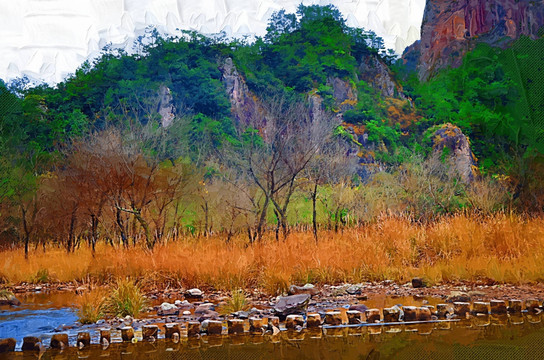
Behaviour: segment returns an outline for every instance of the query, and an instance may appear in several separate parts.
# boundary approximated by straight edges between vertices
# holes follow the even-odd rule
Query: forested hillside
[[[482,43],[466,54],[459,67],[444,69],[429,79],[421,82],[414,67],[384,48],[383,40],[370,31],[347,27],[342,15],[332,6],[300,6],[295,15],[280,11],[271,16],[266,36],[253,41],[204,36],[189,31],[179,38],[164,37],[152,29],[134,45],[134,54],[106,48],[102,57],[82,65],[75,74],[56,86],[26,86],[25,80],[0,85],[0,245],[24,244],[27,249],[53,241],[72,251],[83,242],[112,244],[153,246],[182,236],[224,233],[228,242],[234,234],[247,234],[247,242],[259,241],[268,230],[278,238],[286,238],[293,227],[312,230],[317,242],[319,228],[338,230],[352,224],[371,222],[384,213],[405,216],[420,223],[465,210],[484,215],[499,211],[541,212],[544,206],[543,161],[544,147],[543,38],[521,38],[505,49]]]

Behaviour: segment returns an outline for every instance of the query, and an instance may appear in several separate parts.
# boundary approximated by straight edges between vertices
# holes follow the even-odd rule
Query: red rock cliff
[[[460,64],[464,53],[469,50],[479,41],[483,41],[497,45],[506,44],[513,39],[517,39],[521,35],[535,37],[540,29],[544,24],[544,0],[455,0],[451,1],[439,0],[427,0],[421,31],[421,40],[407,49],[404,56],[406,61],[408,54],[419,53],[418,70],[421,79],[426,79],[438,69],[451,65],[455,66]]]

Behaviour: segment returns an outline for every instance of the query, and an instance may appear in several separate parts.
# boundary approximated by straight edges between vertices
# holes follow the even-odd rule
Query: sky
[[[76,70],[87,59],[91,59],[99,55],[102,48],[108,44],[131,51],[134,39],[150,25],[156,26],[161,32],[176,35],[180,30],[196,30],[207,35],[224,31],[231,36],[254,35],[260,36],[264,35],[268,19],[273,12],[283,9],[293,13],[302,0],[79,0],[0,0],[0,78],[6,81],[25,75],[34,80],[53,84],[61,81]],[[343,14],[350,26],[371,29],[384,38],[386,46],[401,54],[404,48],[419,38],[425,0],[356,0],[334,1],[304,0],[304,4],[335,5]]]

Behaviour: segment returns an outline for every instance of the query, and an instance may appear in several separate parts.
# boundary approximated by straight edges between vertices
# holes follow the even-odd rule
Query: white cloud
[[[7,80],[24,75],[51,83],[58,82],[74,71],[86,59],[97,55],[102,47],[111,42],[115,46],[129,50],[133,40],[149,25],[155,25],[164,32],[173,33],[176,28],[195,30],[205,33],[215,33],[225,30],[228,34],[253,33],[260,36],[264,35],[267,21],[272,12],[284,8],[289,12],[294,12],[301,0],[198,0],[0,0],[0,78]],[[356,0],[334,1],[304,0],[303,4],[334,4],[347,17],[349,24],[373,30],[384,38],[386,46],[399,52],[418,39],[425,4],[425,0]]]

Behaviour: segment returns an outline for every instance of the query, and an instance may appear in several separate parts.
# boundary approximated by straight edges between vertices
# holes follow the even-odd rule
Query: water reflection
[[[202,338],[186,339],[177,344],[170,341],[161,340],[151,343],[113,343],[105,350],[96,345],[84,350],[70,348],[63,351],[48,350],[40,355],[19,352],[0,358],[9,360],[16,359],[62,359],[82,358],[91,359],[279,359],[285,360],[298,359],[417,359],[427,358],[450,359],[541,359],[544,352],[542,316],[530,314],[516,317],[495,317],[487,316],[477,317],[454,323],[431,323],[414,325],[377,326],[328,329],[298,332],[294,331],[285,331],[275,336],[238,335],[234,336],[203,336]]]

